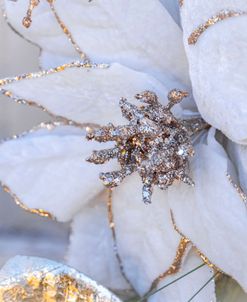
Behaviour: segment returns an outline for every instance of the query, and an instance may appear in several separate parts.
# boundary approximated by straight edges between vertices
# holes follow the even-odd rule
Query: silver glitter
[[[188,120],[179,120],[172,114],[171,109],[174,105],[182,101],[184,97],[188,96],[187,92],[175,89],[169,92],[168,97],[169,103],[165,106],[159,103],[157,95],[149,90],[137,95],[134,97],[144,103],[140,107],[130,103],[125,99],[121,99],[119,103],[123,115],[130,123],[123,126],[116,126],[109,124],[98,129],[91,129],[87,134],[87,139],[102,142],[113,141],[116,143],[115,148],[96,151],[86,160],[95,164],[102,164],[116,157],[122,168],[118,171],[114,171],[100,174],[100,178],[106,187],[111,188],[118,186],[123,180],[127,176],[137,171],[143,181],[142,198],[145,203],[150,203],[154,185],[156,185],[162,190],[166,189],[176,181],[181,181],[190,185],[194,185],[192,179],[187,175],[188,163],[188,158],[194,155],[194,151],[191,139],[192,135],[208,126],[201,118]]]

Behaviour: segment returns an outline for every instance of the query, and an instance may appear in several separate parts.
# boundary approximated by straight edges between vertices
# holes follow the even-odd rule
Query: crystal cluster
[[[87,134],[87,139],[100,142],[115,141],[115,148],[94,151],[87,161],[96,164],[102,164],[116,157],[122,168],[118,171],[109,172],[100,174],[100,178],[107,187],[112,188],[118,186],[123,180],[127,176],[137,171],[143,182],[142,196],[144,203],[150,203],[154,185],[156,185],[163,190],[167,188],[178,180],[193,186],[193,182],[186,172],[188,168],[188,158],[194,155],[194,151],[191,139],[191,133],[201,127],[199,119],[195,119],[191,124],[187,121],[179,120],[172,114],[171,109],[174,105],[180,102],[189,93],[174,89],[168,93],[168,104],[165,106],[159,103],[157,95],[155,93],[148,91],[136,95],[135,98],[143,103],[140,107],[128,102],[126,99],[121,99],[119,103],[123,116],[130,122],[126,125],[122,126],[114,126],[112,123],[97,129],[90,129]]]

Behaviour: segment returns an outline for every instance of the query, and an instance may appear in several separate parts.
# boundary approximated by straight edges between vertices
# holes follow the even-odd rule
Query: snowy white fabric
[[[106,286],[115,290],[121,290],[128,289],[129,286],[121,274],[119,264],[115,256],[113,245],[113,240],[108,220],[108,215],[106,206],[107,202],[108,194],[104,193],[99,195],[86,206],[78,213],[75,216],[72,223],[72,233],[70,237],[70,244],[68,254],[67,256],[69,264],[74,267]]]
[[[243,30],[247,25],[247,15],[232,18],[222,21],[206,30],[199,38],[195,45],[188,45],[188,37],[199,25],[203,24],[210,18],[217,14],[224,9],[232,10],[238,12],[242,11],[247,13],[247,2],[244,0],[220,0],[210,1],[200,0],[194,1],[186,0],[181,10],[182,23],[184,34],[184,43],[189,62],[191,79],[193,90],[193,94],[199,110],[204,119],[210,124],[219,129],[235,142],[243,144],[247,144],[247,121],[246,117],[247,113],[247,104],[246,100],[247,96],[247,79],[246,75],[247,63],[247,49],[246,45],[247,37],[247,31]]]
[[[142,295],[149,290],[151,282],[169,269],[175,258],[177,249],[181,238],[174,229],[171,219],[167,193],[158,189],[154,193],[152,200],[152,210],[142,202],[140,198],[142,185],[140,178],[136,175],[128,178],[113,193],[113,208],[115,220],[115,227],[117,234],[118,249],[127,275],[137,292]],[[194,294],[195,288],[199,288],[204,283],[212,276],[208,267],[197,272],[198,278],[195,285],[194,281],[191,283],[185,281],[177,284],[171,289],[165,290],[149,300],[158,302],[181,301],[188,299]],[[166,283],[200,265],[201,259],[191,251],[187,257],[186,264],[181,267],[180,272],[168,278],[164,278]],[[209,296],[214,301],[214,283],[209,287],[206,296],[199,296],[198,301],[208,301]],[[195,274],[191,279],[197,278]],[[189,245],[187,252],[191,249]]]
[[[196,154],[191,164],[192,177],[195,183],[195,187],[191,188],[181,184],[172,186],[168,192],[168,199],[178,228],[218,267],[238,281],[245,290],[247,290],[247,276],[244,270],[238,269],[241,267],[247,267],[247,259],[243,256],[238,256],[247,254],[247,246],[245,241],[247,225],[247,210],[243,201],[236,190],[229,181],[227,177],[228,159],[224,150],[214,138],[214,129],[211,129],[207,137],[198,144],[195,149]]]
[[[159,0],[139,0],[138,2],[129,0],[95,0],[91,2],[78,0],[61,0],[54,2],[56,10],[63,21],[72,33],[75,40],[84,52],[96,63],[109,62],[118,62],[135,69],[148,72],[166,80],[168,78],[176,78],[184,83],[189,83],[189,79],[187,71],[187,62],[182,43],[182,33],[179,27],[168,13]],[[16,2],[5,0],[6,10],[9,22],[23,35],[27,38],[41,46],[44,50],[52,53],[56,53],[60,56],[70,57],[75,55],[75,51],[58,25],[55,20],[46,1],[42,1],[39,6],[33,11],[33,21],[32,25],[29,29],[25,29],[21,24],[26,9],[28,5],[28,0],[18,1]]]
[[[164,273],[171,265],[176,255],[176,251],[180,241],[180,237],[174,230],[170,216],[169,207],[167,200],[167,194],[160,190],[155,190],[152,200],[152,210],[141,201],[141,196],[142,184],[139,175],[131,175],[118,187],[113,192],[113,210],[116,223],[115,224],[117,235],[118,247],[127,275],[131,282],[139,292],[143,294],[148,291],[153,280],[162,273]]]
[[[109,0],[85,2],[60,0],[54,3],[57,11],[82,49],[96,63],[110,63],[109,69],[89,68],[69,68],[46,76],[14,82],[3,87],[19,97],[39,103],[52,113],[80,123],[88,122],[102,124],[110,122],[121,125],[124,121],[117,103],[120,97],[132,99],[135,94],[147,89],[155,91],[164,104],[169,88],[189,88],[188,71],[177,14],[177,3],[166,0],[117,1]],[[118,246],[126,274],[137,291],[142,295],[157,276],[167,270],[174,260],[180,237],[173,228],[168,210],[172,209],[177,226],[213,263],[236,280],[247,291],[246,259],[247,247],[245,240],[247,227],[246,208],[239,195],[226,176],[230,162],[224,149],[215,139],[215,130],[211,129],[201,137],[196,146],[196,155],[191,164],[191,173],[196,185],[192,188],[184,184],[175,185],[166,192],[155,189],[153,204],[146,207],[141,201],[141,184],[134,175],[129,176],[113,193],[113,208]],[[63,222],[74,217],[69,256],[69,262],[108,286],[117,289],[128,288],[113,257],[112,242],[107,223],[105,205],[102,201],[102,184],[97,180],[99,170],[116,170],[112,167],[88,166],[83,160],[85,153],[96,147],[93,143],[84,144],[80,139],[83,131],[67,126],[65,132],[56,130],[38,132],[13,141],[7,141],[0,146],[0,177],[28,206],[45,208]],[[246,143],[246,93],[245,64],[247,35],[243,30],[247,19],[243,16],[220,22],[207,30],[194,45],[188,45],[187,38],[196,27],[224,8],[247,10],[244,0],[231,0],[195,1],[185,0],[181,9],[184,41],[189,62],[194,98],[204,118],[236,142]],[[42,1],[34,11],[32,26],[27,30],[22,27],[21,21],[27,7],[27,0],[14,2],[5,0],[7,15],[12,25],[29,39],[40,45],[43,50],[40,60],[43,66],[50,67],[77,58],[77,54],[55,21],[46,2]],[[210,269],[206,267],[149,299],[153,302],[184,302],[213,275]],[[192,250],[187,256],[179,273],[165,279],[162,283],[182,274],[202,262]],[[215,301],[213,281],[195,300],[202,302]],[[232,167],[236,166],[242,185],[246,188],[245,166],[241,167],[234,160]],[[245,155],[235,152],[237,160],[244,161]],[[182,115],[181,107],[177,106],[177,116]],[[195,110],[191,104],[187,108]],[[172,18],[166,9],[172,12]]]
[[[176,251],[181,238],[173,228],[166,194],[159,190],[155,191],[152,210],[140,201],[141,183],[138,177],[132,176],[132,178],[127,178],[122,185],[113,192],[113,208],[118,252],[123,263],[125,273],[136,291],[141,295],[148,291],[153,280],[169,269],[176,255]],[[121,275],[113,249],[113,242],[107,215],[106,203],[108,199],[107,194],[103,194],[93,200],[76,215],[72,224],[73,231],[68,255],[69,263],[105,286],[119,291],[130,288]],[[208,281],[214,273],[207,266],[188,276],[193,282],[189,283],[187,278],[151,298],[150,301],[160,302],[181,301],[192,296],[198,288]],[[190,250],[192,246],[188,245],[185,262],[177,274],[167,277],[164,282],[168,282],[199,266],[202,262],[197,254]],[[213,281],[205,292],[194,301],[207,302],[210,296],[212,302],[215,298]]]
[[[7,84],[2,87],[12,92],[17,98],[24,99],[34,102],[41,105],[54,115],[61,116],[79,123],[83,123],[87,122],[99,124],[105,124],[110,121],[113,123],[127,123],[122,116],[119,107],[119,101],[121,97],[133,99],[136,94],[148,89],[156,92],[159,97],[161,102],[166,103],[168,91],[174,86],[174,82],[167,82],[166,86],[151,76],[147,74],[135,71],[117,63],[107,68],[94,67],[90,68],[82,67],[67,67],[64,71],[57,72],[37,78],[35,73],[32,79],[25,79]],[[176,106],[175,110],[179,111],[179,106]]]
[[[88,200],[96,195],[103,187],[102,183],[98,181],[98,175],[102,168],[98,166],[90,167],[85,158],[90,155],[92,148],[97,148],[97,144],[83,144],[82,141],[85,132],[78,128],[70,126],[61,126],[50,129],[41,129],[25,135],[17,139],[7,141],[0,144],[0,178],[3,184],[8,186],[12,191],[26,205],[30,208],[37,208],[44,209],[52,214],[60,221],[66,221],[71,219]],[[114,169],[114,163],[111,161],[109,169]]]

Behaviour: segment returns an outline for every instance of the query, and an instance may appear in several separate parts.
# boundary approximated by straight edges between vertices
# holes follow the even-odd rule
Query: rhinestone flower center
[[[87,134],[87,139],[100,142],[115,141],[115,148],[94,151],[87,161],[96,164],[102,164],[116,157],[121,167],[119,171],[108,172],[100,174],[100,178],[106,187],[111,188],[118,186],[126,176],[138,171],[143,183],[142,198],[145,203],[150,203],[154,185],[158,186],[162,190],[166,189],[176,181],[181,181],[190,185],[195,184],[187,174],[189,158],[194,155],[194,150],[190,136],[200,129],[204,127],[206,123],[201,119],[185,120],[179,120],[172,114],[171,109],[174,105],[182,101],[189,93],[174,89],[168,93],[168,104],[165,106],[160,103],[156,94],[152,92],[148,91],[136,95],[135,98],[143,103],[140,107],[128,102],[126,99],[121,99],[119,103],[123,116],[130,122],[126,125],[122,126],[116,126],[109,124],[98,129],[90,129]]]

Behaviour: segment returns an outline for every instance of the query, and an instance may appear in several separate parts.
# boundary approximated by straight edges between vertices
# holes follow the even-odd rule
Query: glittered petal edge
[[[36,107],[47,113],[51,116],[56,118],[67,124],[77,126],[82,126],[86,123],[79,123],[71,120],[63,116],[59,116],[42,105],[32,100],[24,99],[17,95],[16,95],[9,90],[3,88],[3,86],[24,80],[25,80],[43,77],[60,72],[70,68],[77,68],[92,69],[96,68],[103,69],[109,68],[109,64],[96,64],[84,63],[80,61],[76,61],[53,68],[48,69],[33,73],[28,73],[13,77],[5,78],[0,80],[0,93],[10,98],[16,102],[16,103]]]

